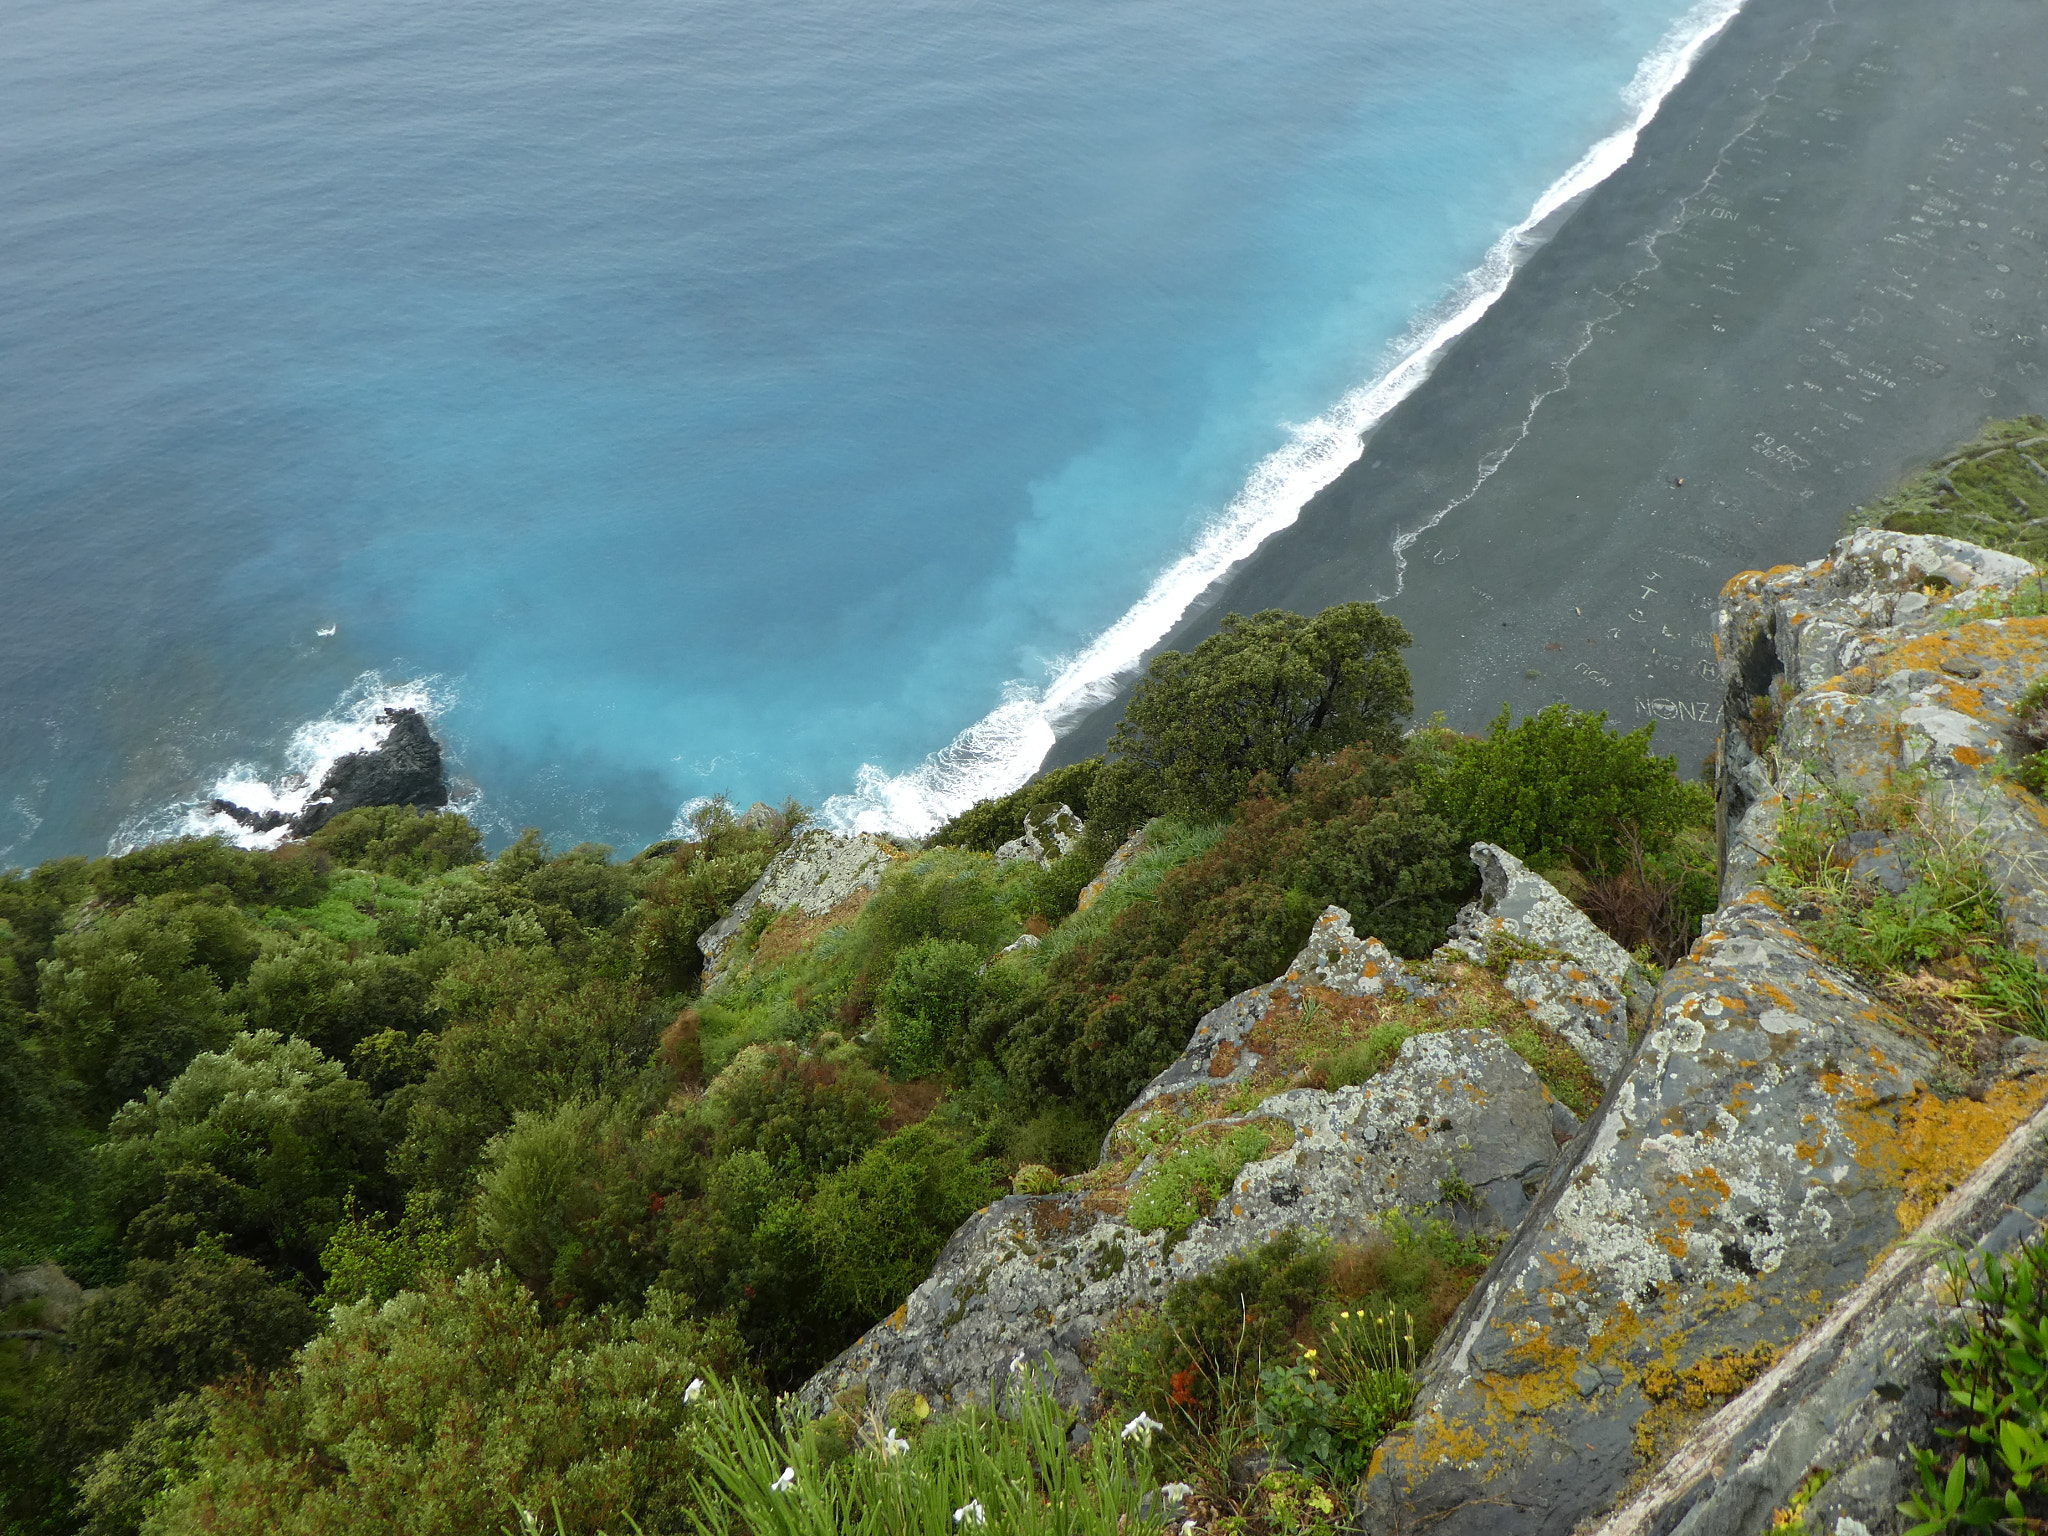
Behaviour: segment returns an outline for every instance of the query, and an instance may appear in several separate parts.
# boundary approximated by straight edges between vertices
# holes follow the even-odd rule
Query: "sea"
[[[1208,587],[1357,457],[1361,437],[1511,282],[1517,263],[1602,179],[1743,0],[861,0],[645,0],[600,8],[508,0],[13,0],[0,27],[0,866],[211,831],[262,841],[205,809],[216,794],[255,808],[295,808],[336,755],[375,743],[386,707],[421,708],[448,749],[459,803],[500,844],[525,827],[630,851],[671,833],[708,797],[807,803],[833,826],[914,834],[1029,777],[1062,729],[1107,697]]]

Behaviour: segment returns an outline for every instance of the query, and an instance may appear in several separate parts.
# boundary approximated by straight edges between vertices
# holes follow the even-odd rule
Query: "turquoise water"
[[[1589,148],[1636,119],[1714,18],[1673,0],[1276,0],[1256,8],[1190,0],[623,6],[272,0],[17,0],[0,23],[0,862],[91,851],[204,823],[190,807],[219,788],[289,799],[280,776],[361,741],[376,704],[401,697],[428,705],[494,839],[532,822],[561,838],[642,844],[703,794],[823,803],[841,823],[918,827],[1029,772],[1057,725],[1158,634],[1203,578],[1335,471],[1376,404],[1367,388],[1478,287],[1459,285]]]

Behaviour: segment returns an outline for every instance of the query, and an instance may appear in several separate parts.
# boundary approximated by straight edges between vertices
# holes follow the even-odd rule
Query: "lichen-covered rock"
[[[812,917],[827,917],[879,888],[884,871],[904,853],[888,840],[868,832],[846,837],[818,827],[803,832],[775,858],[757,881],[739,899],[725,916],[701,935],[697,945],[705,960],[705,986],[710,987],[722,976],[731,957],[732,943],[759,909],[778,912],[793,909]]]
[[[1446,1331],[1428,1362],[1412,1425],[1383,1444],[1366,1490],[1367,1529],[1495,1536],[1561,1536],[1655,1466],[1691,1400],[1728,1396],[1850,1288],[2042,1100],[2048,1081],[2003,1084],[1979,1099],[1946,1100],[1928,1089],[1939,1063],[1883,1004],[1827,962],[1758,894],[1721,910],[1691,956],[1667,975],[1634,1058],[1549,1191]]]
[[[1067,806],[1062,804],[1055,807],[1039,807],[1026,812],[1024,818],[1024,830],[1021,836],[998,847],[994,856],[998,866],[1026,858],[1045,868],[1079,843],[1085,831],[1085,823]]]
[[[1202,1017],[1182,1055],[1155,1077],[1139,1095],[1118,1125],[1163,1098],[1245,1081],[1265,1059],[1252,1038],[1277,996],[1300,997],[1306,988],[1319,988],[1348,997],[1375,997],[1393,993],[1416,998],[1435,996],[1441,989],[1412,977],[1399,959],[1375,938],[1360,940],[1351,929],[1349,913],[1332,905],[1318,918],[1309,940],[1280,979],[1240,993]],[[1104,1149],[1117,1133],[1113,1126]]]
[[[1815,1468],[1832,1474],[1807,1506],[1804,1530],[1844,1536],[1897,1536],[1915,1522],[1901,1515],[1899,1502],[1920,1490],[1913,1450],[1940,1444],[1938,1411],[1947,1405],[1940,1377],[1946,1332],[1958,1313],[1950,1268],[1952,1252],[2009,1253],[2048,1224],[2048,1109],[2018,1127],[1931,1216],[1914,1244],[1900,1246],[1768,1372],[1677,1446],[1663,1469],[1628,1505],[1600,1524],[1590,1536],[1763,1536]],[[2048,1047],[2017,1040],[2018,1071],[2039,1070]]]
[[[1646,979],[1634,959],[1553,886],[1499,846],[1483,842],[1472,844],[1469,855],[1482,876],[1482,898],[1460,911],[1445,948],[1477,962],[1486,960],[1491,945],[1505,939],[1511,951],[1537,949],[1549,952],[1540,958],[1519,954],[1508,964],[1507,987],[1530,1012],[1565,1038],[1583,1059],[1605,1078],[1612,1078],[1627,1058],[1630,1014],[1640,1017],[1650,999]]]
[[[1105,865],[1102,871],[1082,889],[1077,900],[1077,911],[1087,911],[1106,889],[1119,879],[1147,846],[1147,828],[1141,827],[1129,835]]]
[[[1043,1196],[1013,1195],[980,1212],[947,1243],[931,1276],[895,1315],[876,1326],[804,1386],[801,1398],[816,1411],[850,1388],[865,1388],[870,1401],[907,1388],[942,1406],[999,1397],[1014,1359],[1051,1360],[1058,1396],[1075,1405],[1094,1395],[1082,1358],[1084,1347],[1116,1313],[1135,1303],[1158,1302],[1174,1282],[1207,1272],[1233,1255],[1293,1228],[1338,1238],[1368,1236],[1386,1211],[1433,1208],[1471,1187],[1465,1218],[1498,1229],[1512,1225],[1536,1198],[1557,1155],[1549,1097],[1527,1064],[1490,1031],[1464,1030],[1416,1036],[1405,1042],[1393,1064],[1366,1084],[1330,1091],[1287,1090],[1201,1129],[1257,1126],[1282,1150],[1243,1166],[1228,1197],[1179,1236],[1134,1227],[1127,1210],[1162,1160],[1148,1157],[1124,1184]]]
[[[1731,900],[1762,881],[1786,804],[1823,790],[1860,799],[1892,787],[1907,773],[1924,783],[1924,801],[1972,835],[1999,890],[2010,941],[2038,955],[2048,955],[2048,810],[2003,772],[2030,745],[2021,739],[2013,708],[2031,683],[2048,673],[2048,618],[1998,616],[1998,601],[2034,581],[2033,567],[2013,556],[1944,538],[1866,530],[1840,541],[1829,559],[1738,576],[1725,586],[1714,632],[1725,701],[1717,780],[1724,849],[1723,900]],[[1886,884],[1874,861],[1865,873]]]

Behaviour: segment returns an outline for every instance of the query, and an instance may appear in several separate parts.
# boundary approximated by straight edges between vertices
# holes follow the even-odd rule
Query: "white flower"
[[[1192,1486],[1184,1482],[1171,1482],[1161,1487],[1160,1492],[1166,1502],[1175,1505],[1183,1503],[1193,1492]]]
[[[1153,1434],[1166,1426],[1141,1410],[1139,1415],[1125,1425],[1121,1432],[1121,1438],[1126,1441],[1138,1439],[1142,1445],[1149,1446]]]
[[[971,1524],[977,1526],[985,1526],[987,1522],[986,1510],[980,1500],[976,1499],[954,1511],[953,1518],[956,1525]]]
[[[796,1474],[793,1466],[786,1466],[783,1472],[771,1485],[771,1491],[779,1493],[788,1493],[794,1490],[796,1479]]]
[[[1198,1523],[1193,1518],[1184,1521],[1181,1527],[1181,1536],[1193,1536],[1199,1529]]]
[[[891,1427],[886,1432],[881,1448],[885,1459],[889,1459],[910,1449],[910,1443],[895,1432]]]
[[[1009,1365],[1009,1369],[1012,1374],[1022,1373],[1025,1369],[1025,1352],[1021,1348],[1013,1357]]]
[[[693,1378],[687,1386],[682,1397],[686,1404],[696,1403],[701,1397],[705,1384],[703,1378]]]
[[[532,1511],[522,1508],[519,1511],[522,1524],[522,1531],[528,1536],[536,1536],[540,1529],[537,1518]]]

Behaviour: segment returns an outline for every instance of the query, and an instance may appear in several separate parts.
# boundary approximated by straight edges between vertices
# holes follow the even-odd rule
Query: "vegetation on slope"
[[[1034,787],[1092,817],[1090,839],[1047,871],[989,854],[1020,829],[1034,789],[976,809],[892,866],[872,899],[832,921],[762,912],[715,991],[703,995],[697,943],[802,826],[801,807],[745,821],[715,803],[681,837],[622,861],[596,845],[557,852],[531,831],[491,860],[460,816],[386,808],[344,814],[303,845],[252,853],[201,839],[0,875],[0,1100],[16,1137],[0,1179],[0,1265],[55,1262],[104,1293],[60,1344],[37,1334],[32,1299],[0,1345],[0,1447],[6,1531],[493,1530],[559,1509],[566,1529],[692,1529],[745,1448],[692,1428],[690,1380],[717,1379],[717,1398],[795,1466],[801,1432],[745,1405],[796,1383],[905,1297],[959,1222],[1010,1185],[1089,1169],[1105,1128],[1215,1004],[1278,973],[1328,902],[1407,955],[1428,953],[1473,883],[1463,844],[1481,834],[1551,868],[1588,902],[1608,892],[1623,942],[1668,957],[1699,902],[1707,802],[1636,734],[1556,711],[1470,741],[1436,727],[1396,734],[1409,698],[1398,625],[1354,604],[1314,621],[1260,614],[1185,658],[1160,658],[1115,755]],[[1331,1400],[1306,1356],[1344,1299],[1389,1298],[1421,1331],[1480,1260],[1423,1233],[1421,1258],[1280,1255],[1320,1299],[1288,1311],[1270,1350],[1231,1365],[1235,1434],[1296,1447],[1317,1476],[1340,1477],[1367,1438],[1353,1389],[1394,1401],[1399,1382],[1359,1376]],[[1083,913],[1074,898],[1130,826],[1149,824],[1144,853]],[[979,1433],[897,1414],[887,1432],[941,1461]],[[1056,1469],[1021,1440],[991,1449],[1095,1489],[1104,1520],[1134,1513],[1102,1491],[1103,1461]],[[1316,1042],[1323,1076],[1369,1073],[1388,1051],[1334,1034]],[[1246,1509],[1284,1523],[1329,1497],[1302,1480],[1272,1483]],[[1223,701],[1241,690],[1232,744],[1188,737],[1188,700]],[[1179,1365],[1117,1389],[1152,1418]],[[1199,1471],[1176,1419],[1157,1468]]]

